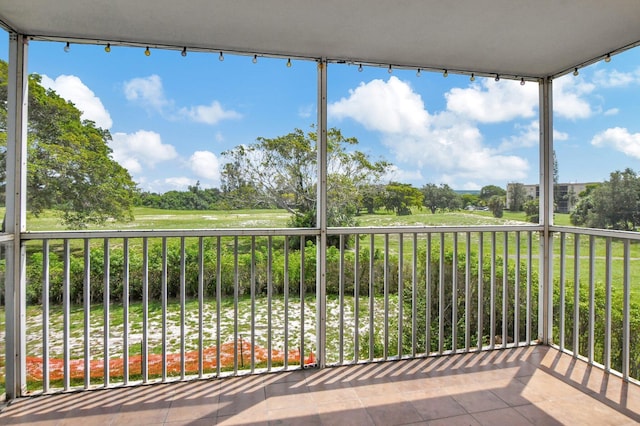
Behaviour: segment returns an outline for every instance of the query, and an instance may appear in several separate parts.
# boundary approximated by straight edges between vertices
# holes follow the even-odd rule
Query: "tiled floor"
[[[238,425],[242,424],[359,425],[395,425],[416,424],[439,425],[632,425],[640,423],[640,387],[627,383],[548,347],[537,347],[334,368],[291,372],[216,380],[162,384],[27,398],[16,401],[0,413],[0,424],[59,425]]]

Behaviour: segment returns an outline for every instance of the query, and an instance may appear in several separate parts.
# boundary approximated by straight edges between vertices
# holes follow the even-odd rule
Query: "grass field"
[[[181,211],[135,208],[135,221],[123,224],[113,223],[93,229],[155,229],[276,228],[287,227],[290,215],[284,210],[196,211]],[[496,220],[488,211],[466,211],[432,214],[425,209],[408,216],[399,216],[385,212],[358,216],[359,226],[385,226],[439,225],[462,226],[526,224],[524,213],[505,212],[504,217]],[[28,322],[28,336],[27,349],[29,356],[40,356],[42,351],[42,311],[40,306],[29,306],[27,314]],[[73,306],[71,312],[70,342],[72,358],[82,358],[84,313],[81,306]],[[99,304],[91,307],[91,356],[96,359],[102,356],[103,305]],[[132,355],[140,353],[142,307],[135,301],[130,308],[129,327],[130,331],[129,351]],[[62,312],[60,306],[51,306],[50,356],[55,357],[61,355]],[[121,356],[123,344],[122,339],[122,306],[114,305],[111,309],[112,356]],[[168,337],[169,352],[180,351],[179,326],[179,304],[174,301],[169,304],[168,318],[170,333]],[[278,330],[273,338],[277,345],[282,346],[281,319],[288,314],[291,322],[300,324],[299,308],[285,314],[281,298],[274,298],[274,329]],[[37,218],[28,217],[28,231],[63,230],[55,213],[49,211]],[[605,240],[597,237],[595,245],[594,280],[602,283],[606,279]],[[622,243],[613,241],[611,282],[618,291],[622,285]],[[588,260],[590,238],[582,236],[580,246],[580,273],[583,286],[588,280],[591,269]],[[158,332],[159,305],[154,301],[150,306],[150,321],[155,324],[150,336],[150,351],[155,354],[160,350]],[[309,299],[304,320],[309,348],[314,345],[315,302]],[[223,304],[224,312],[221,333],[231,339],[233,335],[229,321],[233,311],[233,299],[225,298]],[[185,349],[190,351],[196,344],[198,317],[188,314],[186,326],[188,336]],[[573,235],[566,235],[567,257],[565,268],[568,283],[573,279]],[[243,324],[239,331],[246,334],[251,308],[245,297],[238,305],[238,314]],[[208,327],[205,337],[205,344],[214,344],[215,337],[210,330],[214,323],[210,302],[204,312]],[[338,326],[332,323],[326,328],[331,335],[326,339],[334,344],[326,350],[334,357],[337,352],[335,345]],[[404,262],[411,261],[413,240],[410,235],[403,238]],[[516,238],[515,233],[509,233],[507,242],[509,258],[515,258]],[[538,267],[538,234],[534,232],[532,268],[535,272]],[[497,256],[503,256],[504,232],[495,233]],[[399,237],[392,234],[389,238],[389,251],[394,254],[399,253]],[[555,222],[559,225],[570,225],[568,215],[555,214]],[[632,277],[640,277],[640,262],[631,261]],[[483,242],[485,256],[490,253],[491,241],[490,235],[485,235]],[[634,285],[632,289],[632,300],[640,302],[640,286]],[[198,312],[197,301],[187,301],[186,312]],[[631,255],[634,260],[640,259],[640,247],[633,243]],[[378,235],[374,240],[376,248],[384,248],[385,237]],[[261,345],[266,343],[262,325],[255,341]],[[466,241],[462,235],[458,241],[458,253],[464,253]],[[471,234],[472,250],[478,249],[478,233]],[[522,233],[520,244],[523,257],[526,249],[526,233]],[[0,333],[4,333],[4,310],[0,307]],[[29,242],[29,251],[41,250],[41,243]],[[560,254],[559,235],[555,235],[554,254]],[[299,338],[293,329],[289,345],[295,345]],[[331,299],[328,308],[329,312],[336,312],[336,300]],[[347,353],[353,350],[353,342],[347,341],[344,348]],[[354,314],[347,308],[345,321],[351,322]],[[449,233],[444,241],[449,248],[452,244],[452,237]],[[558,277],[559,256],[555,256],[554,268]],[[433,239],[434,249],[441,243],[437,235]],[[368,247],[369,239],[363,238],[361,247]],[[381,311],[380,300],[376,300],[376,313]],[[353,299],[347,298],[346,304],[353,307]],[[80,250],[82,242],[77,240],[75,249]],[[368,302],[364,299],[359,303],[366,308]],[[259,312],[256,317],[264,319],[264,314]],[[367,313],[363,311],[361,315],[366,318]],[[291,301],[294,307],[299,302]]]

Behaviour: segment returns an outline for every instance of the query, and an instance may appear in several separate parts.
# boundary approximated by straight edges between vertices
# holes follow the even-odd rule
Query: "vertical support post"
[[[539,81],[540,141],[540,189],[539,222],[543,227],[540,242],[541,259],[540,264],[538,329],[538,338],[544,344],[549,344],[552,340],[553,320],[553,273],[552,269],[553,237],[549,227],[553,225],[553,189],[554,184],[553,177],[553,163],[552,86],[552,79],[548,77]]]
[[[28,39],[24,35],[11,33],[9,39],[9,53],[7,119],[6,186],[5,232],[13,236],[13,242],[6,246],[5,310],[6,320],[6,366],[5,371],[6,399],[11,400],[21,396],[26,389],[26,307],[25,274],[26,264],[25,249],[21,241],[21,232],[26,231],[26,170],[28,83],[27,61]]]
[[[318,63],[318,112],[317,135],[317,162],[318,166],[317,187],[316,223],[320,231],[317,246],[316,266],[317,270],[316,275],[316,334],[317,338],[316,351],[317,368],[324,368],[325,364],[326,332],[326,262],[327,240],[327,160],[328,153],[327,144],[327,61],[324,57]]]

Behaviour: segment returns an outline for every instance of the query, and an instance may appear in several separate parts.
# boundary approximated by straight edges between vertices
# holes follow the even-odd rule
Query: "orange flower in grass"
[[[236,359],[240,365],[248,365],[251,361],[251,345],[243,341],[237,343],[237,359],[234,355],[234,342],[226,342],[220,346],[220,360],[221,368],[232,368]],[[27,381],[43,381],[43,359],[39,357],[27,357]],[[63,380],[64,372],[64,360],[57,358],[49,358],[49,381]],[[147,356],[147,371],[150,376],[160,376],[162,372],[163,358],[161,354],[152,354]],[[199,360],[198,351],[185,352],[184,361],[185,374],[198,374]],[[218,351],[216,347],[211,347],[203,350],[203,369],[211,370],[216,368]],[[166,355],[167,374],[174,375],[181,373],[181,354],[176,353]],[[74,359],[69,361],[70,379],[83,379],[85,372],[84,359]],[[111,358],[109,362],[109,377],[122,377],[124,373],[124,360],[120,358]],[[142,375],[142,355],[135,355],[128,358],[129,375]],[[104,360],[91,360],[89,366],[91,379],[99,379],[104,377]],[[266,363],[269,357],[269,353],[265,348],[255,345],[253,349],[255,364]],[[284,363],[284,352],[279,350],[271,350],[271,361],[275,363]],[[287,359],[289,363],[299,363],[301,358],[299,351],[294,349],[288,352]],[[303,363],[306,365],[315,363],[315,355],[311,351]]]

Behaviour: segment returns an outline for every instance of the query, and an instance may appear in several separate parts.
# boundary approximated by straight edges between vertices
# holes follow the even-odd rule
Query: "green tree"
[[[96,127],[94,122],[80,119],[82,112],[51,90],[47,90],[40,84],[41,76],[34,74],[29,76],[29,114],[27,146],[28,163],[27,174],[27,209],[37,217],[44,209],[55,209],[60,212],[62,221],[69,228],[83,228],[90,224],[100,224],[109,219],[128,220],[133,219],[132,208],[137,195],[136,186],[127,170],[112,159],[108,142],[112,139],[109,131]],[[0,60],[0,121],[0,153],[2,192],[5,192],[6,172],[4,167],[6,152],[6,108],[8,69],[6,62]]]
[[[521,211],[526,200],[526,192],[523,183],[513,183],[508,185],[509,197],[510,203],[508,209],[512,211]]]
[[[504,205],[505,207],[504,197],[496,195],[493,195],[489,200],[487,204],[494,217],[499,218],[503,217]]]
[[[380,208],[384,206],[385,186],[381,184],[364,184],[359,191],[360,195],[359,201],[358,212],[362,208],[366,210],[368,214],[373,214],[375,210]]]
[[[462,197],[458,194],[446,184],[442,184],[438,186],[434,184],[426,184],[421,189],[424,198],[423,201],[423,205],[430,209],[433,215],[438,209],[445,210],[459,210],[462,206]]]
[[[465,194],[461,194],[462,205],[463,209],[469,206],[475,206],[479,204],[480,199],[478,195],[469,193],[463,193]]]
[[[596,218],[593,212],[593,204],[592,193],[600,184],[588,184],[586,189],[578,194],[578,200],[570,214],[570,221],[575,226],[590,226],[596,224]]]
[[[409,184],[405,184],[396,182],[391,182],[386,187],[386,196],[384,200],[384,206],[389,211],[394,211],[398,215],[411,215],[411,207],[422,208],[423,194],[419,189],[415,188]]]
[[[523,209],[526,215],[527,221],[534,223],[539,223],[539,199],[531,199],[533,200],[526,201],[523,205]]]
[[[640,179],[632,169],[628,168],[623,171],[611,172],[609,180],[594,188],[589,188],[582,193],[579,201],[571,215],[572,224],[596,228],[609,228],[623,230],[636,230],[640,222]]]
[[[495,185],[489,185],[482,187],[479,196],[484,203],[488,205],[489,199],[494,196],[500,196],[502,197],[506,196],[506,191],[502,188]]]
[[[254,145],[241,145],[223,153],[237,176],[241,176],[244,183],[254,188],[257,201],[288,210],[294,217],[291,222],[297,226],[315,226],[316,190],[317,163],[316,148],[316,132],[312,131],[306,133],[297,128],[289,134],[273,138],[260,137]],[[339,129],[333,128],[327,131],[328,159],[327,191],[329,202],[327,219],[330,226],[347,226],[354,225],[361,190],[367,185],[377,183],[391,165],[385,161],[372,161],[366,154],[350,148],[358,144],[357,139],[344,137]],[[230,182],[229,170],[225,167],[223,171],[223,182]]]

